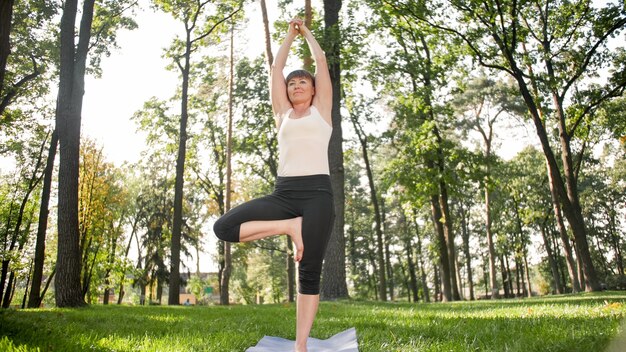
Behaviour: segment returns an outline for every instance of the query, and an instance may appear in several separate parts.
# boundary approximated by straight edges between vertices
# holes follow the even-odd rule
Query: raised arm
[[[292,107],[287,95],[287,91],[286,87],[285,78],[283,73],[292,43],[299,33],[298,29],[295,27],[301,22],[295,21],[290,21],[288,32],[276,55],[271,69],[270,86],[270,95],[276,126],[279,126],[281,117],[288,109]]]
[[[320,112],[323,118],[332,126],[332,103],[333,91],[327,62],[325,54],[321,47],[308,28],[302,23],[299,27],[300,32],[306,40],[312,53],[316,68],[315,77],[315,95],[313,99],[313,104]]]

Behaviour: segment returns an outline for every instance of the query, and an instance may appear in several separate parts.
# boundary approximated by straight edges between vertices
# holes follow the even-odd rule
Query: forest
[[[333,131],[329,152],[336,218],[322,273],[321,298],[327,300],[346,298],[384,301],[429,302],[488,299],[626,289],[623,252],[626,248],[626,7],[620,1],[560,0],[407,0],[325,1],[173,0],[7,0],[0,4],[0,253],[1,262],[0,293],[2,307],[78,307],[90,304],[180,304],[180,292],[193,293],[200,304],[249,304],[293,302],[296,284],[292,242],[284,235],[249,244],[210,243],[213,221],[240,202],[271,192],[277,173],[276,133],[268,94],[268,74],[273,59],[272,46],[283,38],[289,18],[302,17],[326,51],[333,87]],[[169,69],[180,78],[169,99],[150,98],[129,118],[146,137],[145,148],[138,162],[115,164],[98,143],[80,131],[84,96],[90,94],[84,78],[103,76],[103,59],[124,48],[117,43],[119,32],[136,30],[139,10],[166,13],[179,25],[177,38],[161,43]],[[265,52],[247,53],[242,38],[251,15],[263,26],[253,29]],[[189,258],[211,252],[218,272],[204,273]],[[306,45],[301,41],[294,47],[300,66],[315,71]],[[520,147],[520,131],[529,131],[533,143]],[[283,20],[269,21],[268,12]]]

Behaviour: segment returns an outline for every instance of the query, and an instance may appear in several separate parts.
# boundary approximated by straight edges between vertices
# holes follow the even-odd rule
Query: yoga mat
[[[309,338],[307,341],[307,346],[308,352],[358,352],[358,345],[355,328],[351,328],[324,340]],[[264,336],[258,343],[257,345],[247,349],[246,352],[293,352],[294,348],[294,341],[278,337],[268,336]]]

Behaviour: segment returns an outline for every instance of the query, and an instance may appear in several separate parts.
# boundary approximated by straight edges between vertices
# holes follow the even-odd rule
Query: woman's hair
[[[289,82],[291,79],[296,78],[306,78],[311,80],[314,87],[315,85],[315,78],[313,74],[312,74],[308,71],[303,69],[299,69],[299,70],[292,71],[292,72],[288,74],[285,80],[285,82]]]

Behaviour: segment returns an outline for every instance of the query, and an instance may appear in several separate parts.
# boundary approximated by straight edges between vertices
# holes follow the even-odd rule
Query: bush
[[[626,290],[626,275],[611,275],[607,276],[605,281],[606,285],[605,289],[610,290]]]

